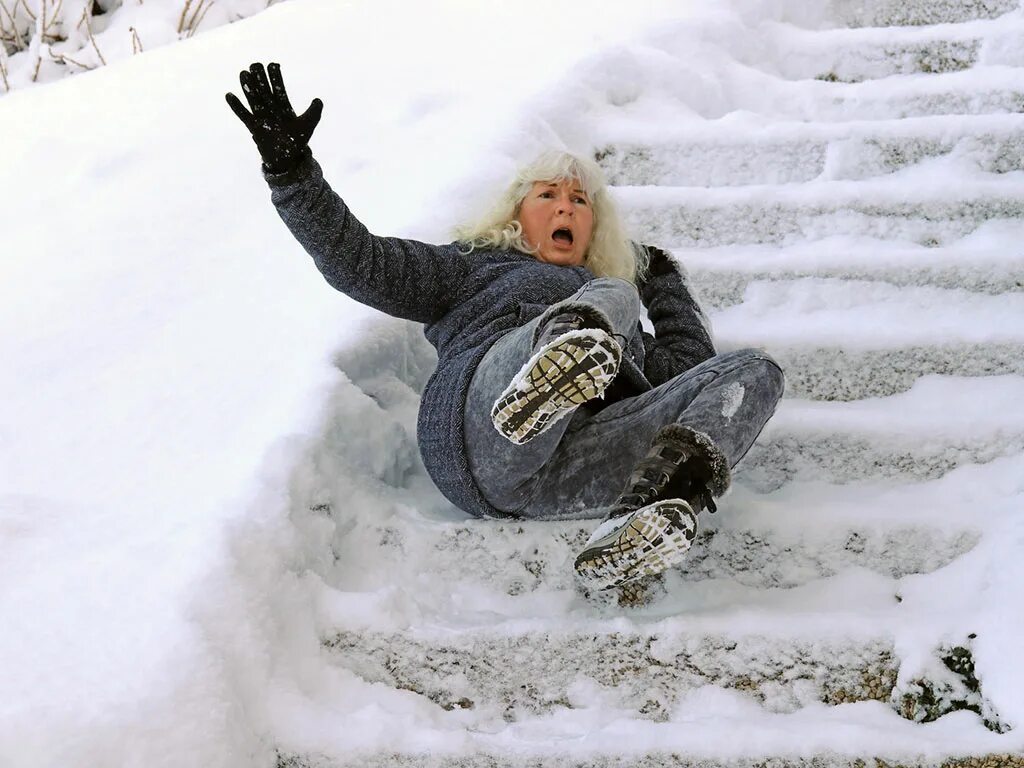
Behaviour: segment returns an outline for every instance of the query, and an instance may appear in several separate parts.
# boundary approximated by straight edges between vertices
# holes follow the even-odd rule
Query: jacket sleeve
[[[271,189],[271,199],[284,223],[312,258],[328,283],[357,301],[396,317],[427,323],[444,315],[453,304],[466,272],[467,262],[455,244],[438,246],[412,240],[375,236],[357,219],[324,179],[320,165],[310,156],[287,173],[275,174],[263,169],[264,176]]]
[[[677,263],[663,250],[643,245],[650,255],[650,274],[638,284],[641,297],[655,330],[654,336],[644,332],[642,336],[645,349],[644,373],[653,386],[657,386],[716,355],[707,318],[689,287],[685,269]]]

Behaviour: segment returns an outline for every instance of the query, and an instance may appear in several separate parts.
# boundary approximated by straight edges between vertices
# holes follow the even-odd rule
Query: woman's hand
[[[266,169],[273,173],[282,173],[295,167],[310,153],[308,142],[320,119],[323,107],[321,99],[314,99],[304,114],[297,117],[288,99],[281,75],[279,63],[270,63],[265,71],[263,65],[257,61],[239,75],[242,90],[252,111],[248,112],[233,93],[226,93],[226,99],[230,107],[251,133],[262,157]]]

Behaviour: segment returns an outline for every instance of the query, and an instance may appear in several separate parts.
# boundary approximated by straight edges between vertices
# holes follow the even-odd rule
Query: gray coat
[[[426,469],[441,492],[456,506],[476,516],[505,516],[484,499],[470,472],[463,434],[463,410],[472,374],[491,345],[507,332],[533,319],[553,304],[567,298],[595,277],[587,268],[549,265],[519,251],[477,250],[467,254],[459,243],[435,245],[410,240],[375,236],[362,225],[324,179],[319,164],[310,157],[285,174],[263,173],[271,189],[271,198],[283,222],[310,255],[329,284],[354,299],[390,315],[423,323],[426,337],[437,350],[438,364],[423,392],[418,417],[418,444]],[[703,317],[680,272],[654,248],[650,276],[637,286],[657,335],[651,336],[638,327],[628,344],[620,373],[606,393],[605,403],[647,391],[715,354]]]

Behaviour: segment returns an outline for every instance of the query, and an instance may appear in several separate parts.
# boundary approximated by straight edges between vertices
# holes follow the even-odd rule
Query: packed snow
[[[5,223],[0,272],[0,608],[9,628],[0,637],[0,763],[6,766],[273,766],[277,752],[332,755],[393,750],[541,755],[557,747],[581,756],[619,748],[687,750],[720,757],[858,750],[868,741],[912,756],[1024,751],[1024,667],[1017,652],[1024,625],[1018,591],[1024,575],[1022,375],[1002,369],[988,379],[931,375],[882,396],[846,403],[787,400],[711,525],[716,537],[688,572],[670,573],[662,600],[628,612],[573,591],[566,563],[594,523],[511,526],[471,520],[444,500],[425,476],[414,439],[418,393],[436,361],[418,325],[388,319],[329,288],[273,212],[253,142],[223,100],[251,61],[278,61],[295,108],[323,98],[325,114],[310,144],[329,181],[371,231],[438,242],[488,204],[519,164],[552,145],[588,152],[610,141],[644,143],[663,120],[716,141],[771,120],[877,121],[953,108],[982,129],[1016,131],[1011,115],[973,116],[1007,107],[1022,63],[994,21],[972,21],[961,35],[981,40],[977,67],[929,82],[899,71],[880,91],[859,83],[780,79],[786,67],[810,67],[758,40],[779,24],[768,4],[522,2],[497,8],[447,0],[433,2],[293,0],[227,26],[257,4],[211,10],[205,33],[160,48],[181,7],[149,0],[110,16],[108,66],[29,89],[22,60],[8,67],[19,86],[1,99],[0,207]],[[506,642],[533,629],[633,633],[685,627],[691,632],[751,631],[755,657],[789,635],[819,634],[852,644],[886,635],[904,688],[934,668],[936,642],[961,643],[967,626],[988,709],[1015,730],[997,736],[967,711],[925,725],[905,721],[879,700],[826,706],[782,686],[762,706],[741,692],[710,684],[680,689],[660,722],[646,720],[583,672],[564,691],[568,702],[507,722],[494,707],[446,711],[428,698],[354,673],[321,641],[341,633],[435,638],[487,628]],[[828,156],[807,186],[776,194],[778,153],[740,167],[750,188],[689,191],[621,190],[622,208],[684,200],[697,207],[771,200],[780,218],[859,202],[943,206],[953,194],[978,201],[978,218],[943,229],[927,248],[913,238],[932,226],[904,220],[905,242],[885,245],[873,223],[813,254],[794,238],[778,240],[784,269],[856,264],[866,242],[878,248],[869,269],[901,268],[926,253],[963,268],[960,252],[976,254],[978,270],[1012,276],[1019,262],[1020,170],[994,184],[968,151],[860,185],[856,159]],[[807,342],[876,350],[941,338],[990,350],[1022,341],[1020,294],[982,295],[951,285],[910,287],[822,278],[776,285],[755,275],[732,306],[710,314],[726,346]],[[751,530],[761,530],[766,556],[736,579],[737,558],[749,565]],[[757,255],[747,223],[721,249]],[[902,556],[897,531],[935,552]],[[828,549],[837,535],[861,536],[863,549]],[[791,1],[775,6],[798,16],[816,4]],[[151,46],[132,56],[130,26]],[[687,242],[659,242],[686,260]],[[832,30],[849,44],[860,30]],[[882,461],[896,469],[865,474]]]

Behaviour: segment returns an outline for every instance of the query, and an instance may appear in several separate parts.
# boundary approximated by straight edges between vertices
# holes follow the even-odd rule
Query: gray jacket
[[[437,245],[370,234],[323,178],[321,166],[311,157],[286,174],[263,173],[271,189],[271,199],[284,223],[313,259],[328,283],[351,298],[393,316],[423,323],[425,335],[438,352],[438,364],[422,394],[417,431],[419,447],[426,469],[441,492],[456,506],[476,516],[506,517],[484,499],[469,470],[463,430],[463,411],[471,377],[487,350],[504,334],[543,313],[551,305],[572,295],[595,276],[587,268],[550,265],[518,251],[477,250],[467,254],[459,243]],[[657,335],[646,334],[639,325],[627,347],[620,373],[606,393],[605,404],[652,389],[715,354],[701,313],[681,274],[654,248],[650,275],[637,286]]]

